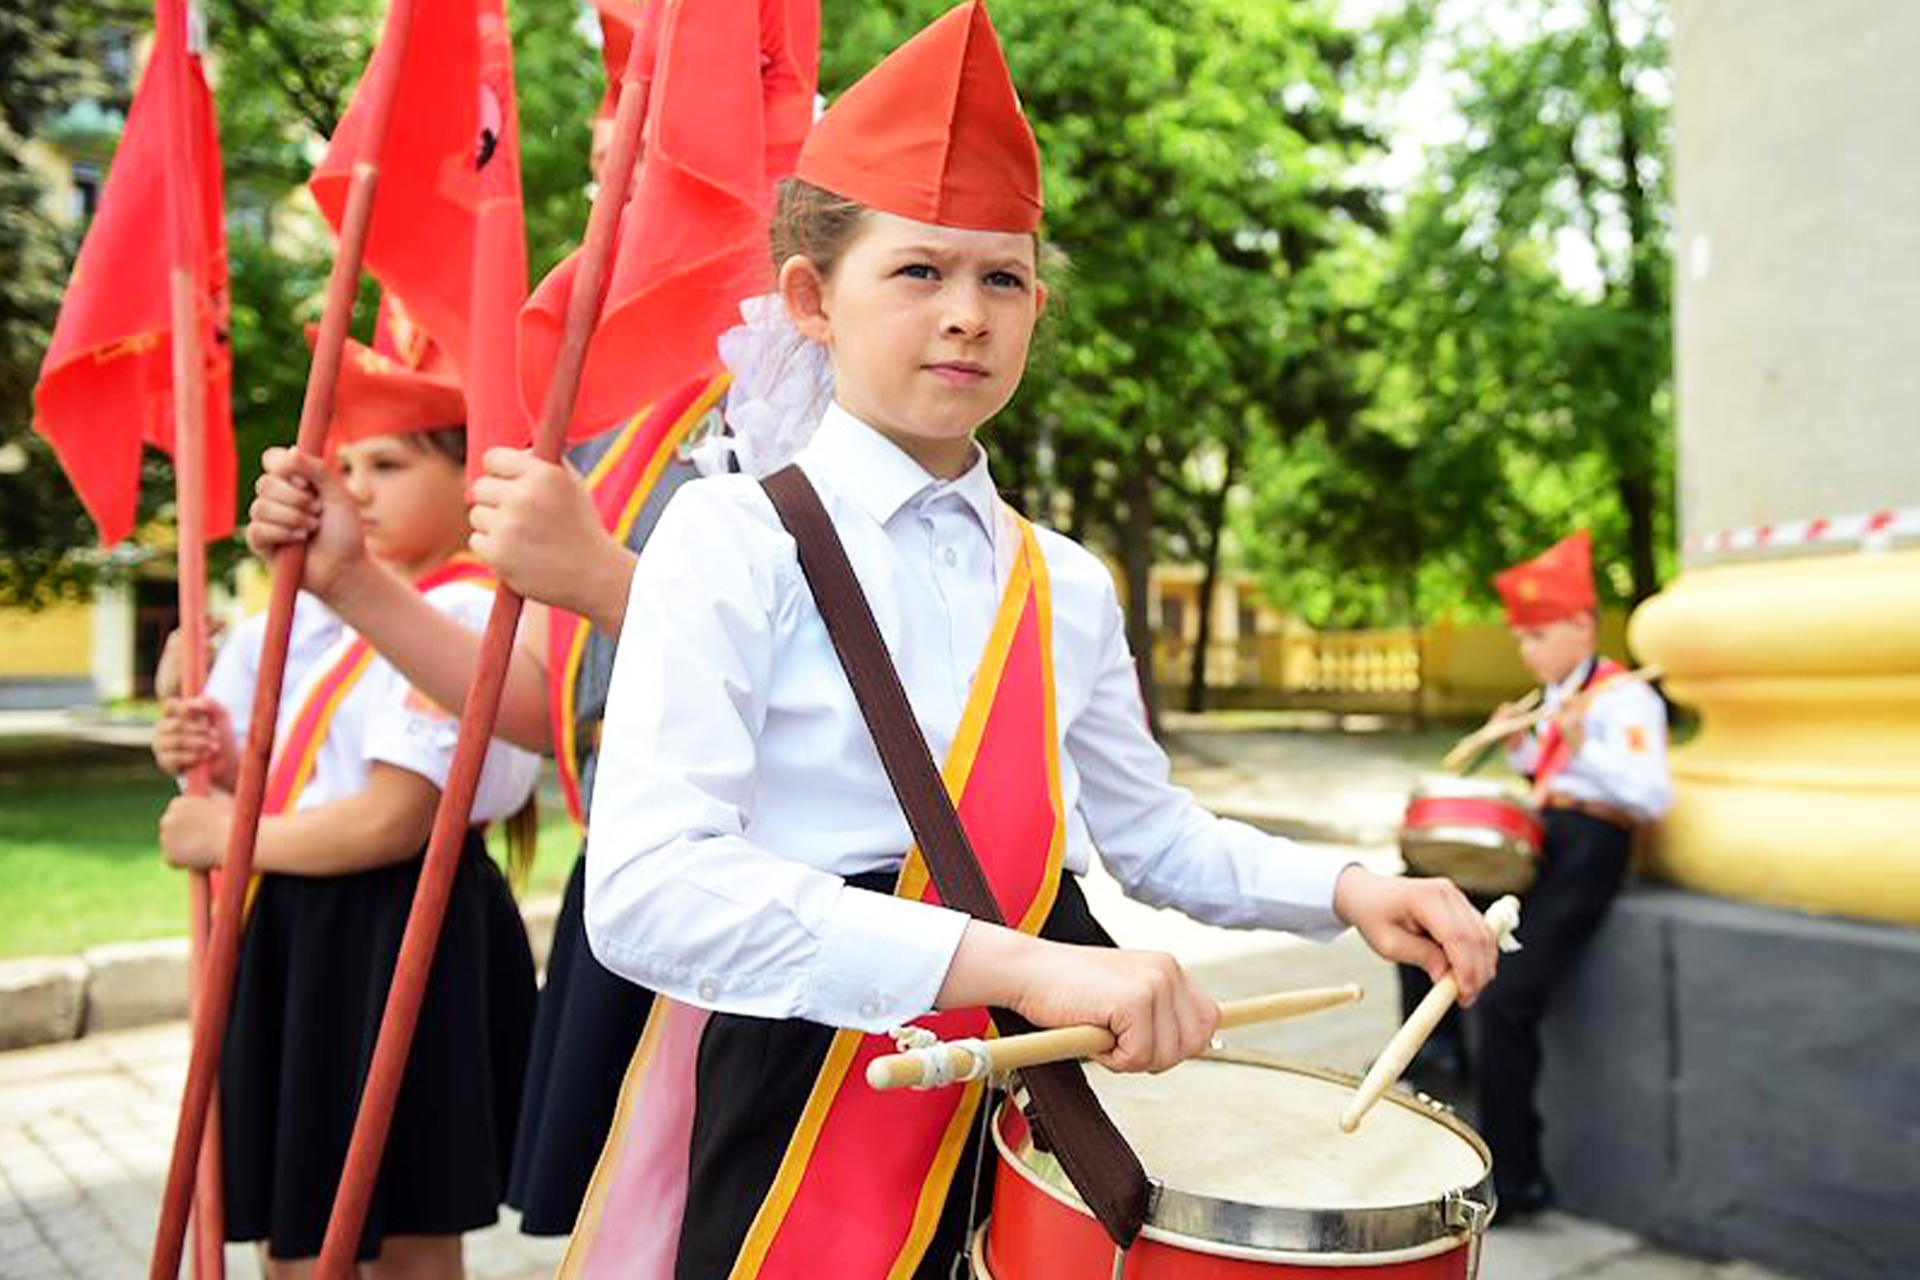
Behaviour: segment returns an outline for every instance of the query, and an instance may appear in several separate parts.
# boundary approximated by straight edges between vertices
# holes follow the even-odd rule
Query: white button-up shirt
[[[611,969],[670,997],[722,1011],[879,1031],[930,1011],[966,923],[961,913],[844,885],[844,877],[897,868],[912,838],[798,564],[794,544],[758,483],[741,475],[691,481],[676,495],[640,556],[612,680],[588,841],[586,922],[594,953]],[[1205,813],[1168,780],[1168,760],[1148,733],[1112,578],[1103,563],[1068,538],[1037,530],[1052,586],[1055,680],[1068,870],[1082,873],[1095,851],[1132,896],[1222,925],[1275,927],[1329,936],[1342,926],[1330,907],[1334,881],[1347,863]],[[957,480],[938,481],[884,437],[835,405],[800,458],[846,548],[936,762],[946,758],[1020,542],[982,456]]]
[[[1595,692],[1583,717],[1584,739],[1572,759],[1551,779],[1550,790],[1585,800],[1605,802],[1628,809],[1647,821],[1659,818],[1671,804],[1671,783],[1667,757],[1667,723],[1664,703],[1651,687],[1639,681],[1617,681]],[[1542,706],[1551,713],[1586,686],[1594,660],[1579,664],[1564,680],[1545,687]],[[1539,764],[1542,733],[1530,730],[1517,748],[1507,753],[1514,771],[1530,776]]]
[[[438,788],[444,788],[458,740],[457,716],[419,695],[397,669],[377,654],[337,707],[316,755],[315,767],[294,808],[302,812],[358,793],[367,786],[373,763],[386,763],[416,773]],[[324,603],[302,591],[297,598],[276,728],[276,751],[281,749],[315,686],[327,676],[358,639]],[[266,625],[265,613],[249,617],[221,648],[205,689],[226,710],[239,742],[247,734]],[[520,808],[534,787],[540,764],[539,756],[495,739],[488,745],[470,819],[476,824],[502,819]],[[484,629],[493,598],[492,590],[470,582],[449,582],[425,594],[429,604],[475,631]]]

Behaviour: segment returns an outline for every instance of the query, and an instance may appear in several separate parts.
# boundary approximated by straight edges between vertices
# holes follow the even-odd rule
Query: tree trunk
[[[1223,531],[1230,491],[1236,481],[1239,461],[1238,439],[1231,436],[1227,442],[1222,480],[1217,489],[1209,494],[1202,513],[1200,546],[1203,570],[1196,641],[1191,658],[1185,702],[1186,711],[1197,713],[1207,710],[1207,676],[1215,597],[1218,587]]]
[[[1659,588],[1656,560],[1655,487],[1652,477],[1643,470],[1623,470],[1618,481],[1618,497],[1628,518],[1628,537],[1631,578],[1631,603],[1636,606],[1654,594]]]
[[[1629,306],[1636,315],[1652,316],[1668,306],[1659,275],[1648,267],[1648,257],[1656,251],[1652,199],[1641,176],[1642,158],[1647,149],[1639,129],[1633,88],[1613,11],[1613,0],[1593,0],[1593,15],[1602,37],[1602,54],[1620,137],[1621,179],[1618,191],[1627,220],[1630,244],[1626,289]],[[1644,459],[1660,427],[1654,404],[1658,381],[1639,370],[1633,380],[1634,393],[1626,402],[1626,412],[1641,420],[1626,437],[1633,442],[1631,455],[1616,459],[1618,496],[1627,517],[1632,604],[1637,605],[1658,590],[1655,521],[1659,487]]]
[[[1141,458],[1128,467],[1123,486],[1126,508],[1120,528],[1121,557],[1127,586],[1126,623],[1128,643],[1133,652],[1150,730],[1158,737],[1158,693],[1153,664],[1153,636],[1149,581],[1153,555],[1152,469],[1147,459]]]

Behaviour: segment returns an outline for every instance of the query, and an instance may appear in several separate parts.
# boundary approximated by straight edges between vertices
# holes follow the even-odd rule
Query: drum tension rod
[[[1152,1221],[1164,1185],[1159,1179],[1149,1176],[1147,1180],[1148,1193],[1146,1219]],[[1114,1263],[1110,1280],[1122,1280],[1129,1251],[1129,1247],[1116,1245]]]

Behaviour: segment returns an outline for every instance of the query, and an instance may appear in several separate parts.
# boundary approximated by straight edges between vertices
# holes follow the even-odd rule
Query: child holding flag
[[[1455,974],[1470,1001],[1493,973],[1493,942],[1476,912],[1450,884],[1391,880],[1202,812],[1167,781],[1167,761],[1147,733],[1111,577],[1096,557],[1002,505],[976,435],[1016,390],[1047,288],[1037,272],[1039,160],[983,6],[972,0],[919,34],[855,86],[814,126],[776,216],[774,259],[791,323],[832,360],[836,400],[781,485],[815,490],[874,615],[927,749],[945,757],[961,820],[1007,928],[937,905],[894,791],[768,489],[748,476],[713,476],[684,486],[657,525],[633,574],[633,601],[674,600],[674,626],[627,629],[615,660],[589,844],[586,919],[596,954],[611,968],[661,993],[638,1052],[622,1118],[575,1236],[566,1275],[694,1278],[817,1275],[827,1231],[836,1276],[947,1275],[967,1225],[968,1198],[947,1135],[964,1133],[979,1087],[877,1099],[861,1081],[861,1061],[892,1046],[875,1033],[928,1016],[941,1031],[979,1035],[993,1006],[1045,1025],[1091,1022],[1112,1028],[1119,1043],[1101,1061],[1117,1070],[1164,1070],[1207,1045],[1219,1010],[1170,957],[1111,949],[1075,883],[1095,852],[1134,896],[1223,924],[1331,934],[1352,923],[1381,954]]]
[[[228,1239],[263,1242],[271,1277],[304,1276],[320,1249],[438,800],[458,737],[456,722],[312,595],[299,598],[255,864],[260,876],[249,907],[221,1073],[221,1117]],[[481,841],[481,828],[528,806],[538,758],[498,742],[490,747],[359,1255],[369,1277],[459,1277],[461,1233],[494,1222],[504,1188],[533,1011],[533,973],[528,944],[505,880]],[[354,347],[343,364],[331,437],[350,506],[331,516],[355,524],[384,572],[409,583],[431,609],[465,629],[483,626],[493,589],[486,568],[465,554],[463,394],[457,381]],[[226,787],[237,751],[232,728],[248,715],[263,632],[256,618],[223,648],[203,699],[170,703],[155,736],[155,757],[175,773],[207,758]],[[180,867],[217,867],[228,843],[230,797],[176,798],[159,824],[165,857]],[[510,830],[510,863],[531,858],[531,829]]]

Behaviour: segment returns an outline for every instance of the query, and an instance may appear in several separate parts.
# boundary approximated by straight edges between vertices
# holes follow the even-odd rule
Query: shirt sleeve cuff
[[[828,1025],[880,1033],[931,1012],[969,918],[964,914],[947,908],[844,886],[826,923],[813,974],[802,997],[801,1017]]]

